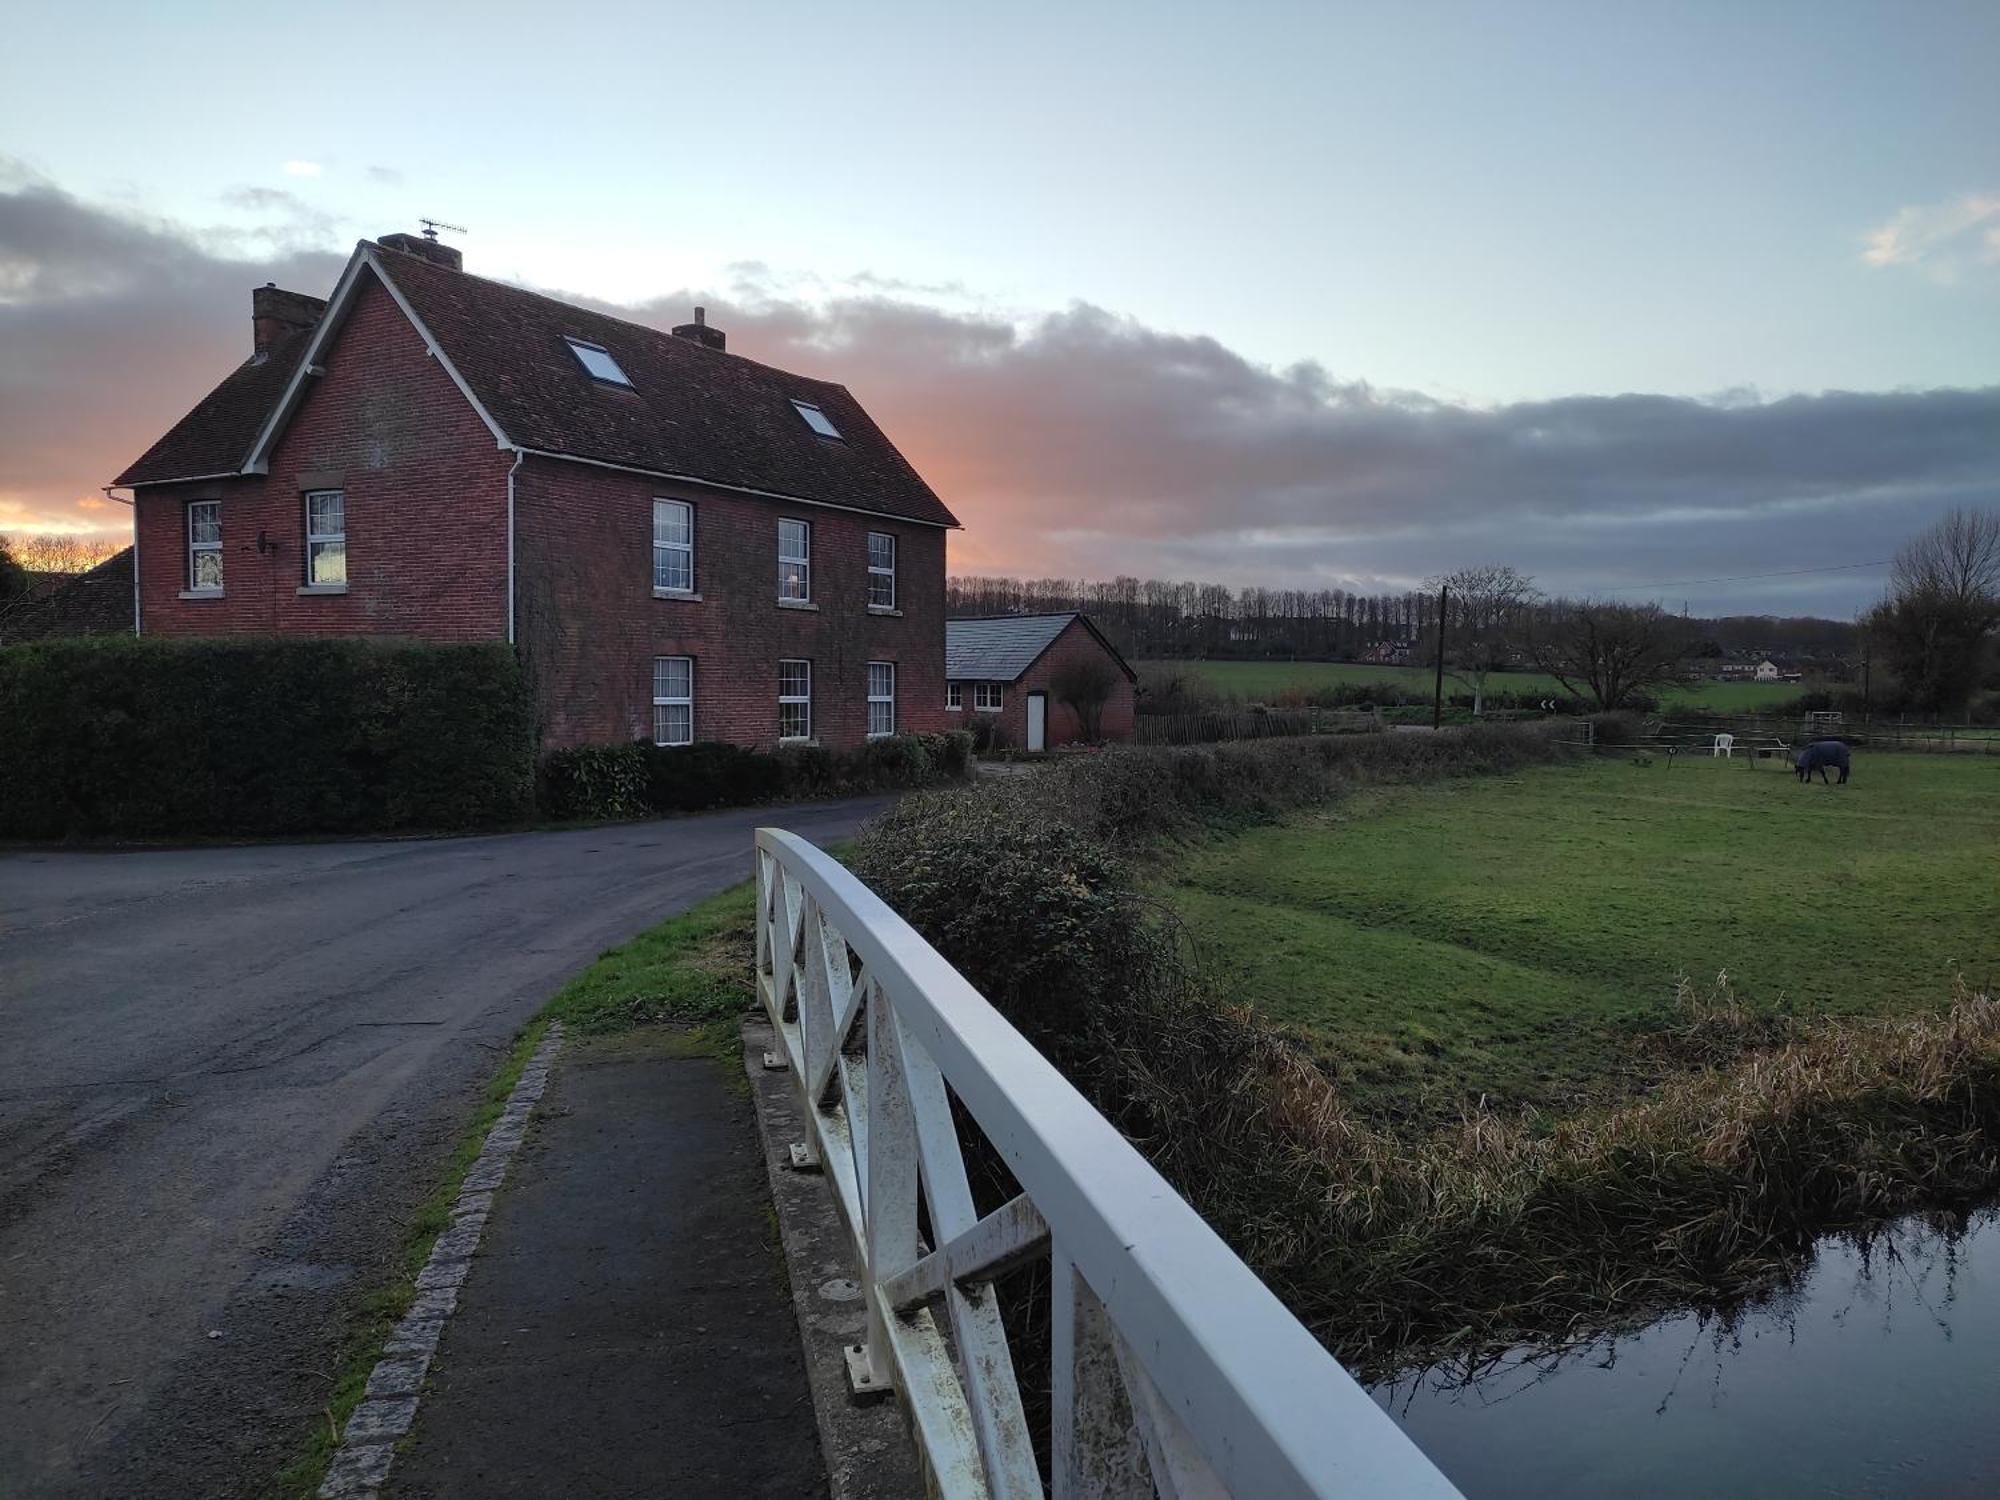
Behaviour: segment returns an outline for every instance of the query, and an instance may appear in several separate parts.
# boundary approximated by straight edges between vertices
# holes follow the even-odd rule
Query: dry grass
[[[1164,1169],[1303,1319],[1364,1377],[1520,1344],[1559,1345],[1671,1307],[1728,1305],[1787,1272],[1817,1236],[1919,1210],[1964,1205],[2000,1187],[2000,1004],[1962,988],[1942,1013],[1896,1019],[1777,1021],[1735,1009],[1725,987],[1718,997],[1692,997],[1687,1042],[1719,1056],[1732,1035],[1758,1040],[1776,1027],[1783,1039],[1673,1076],[1642,1101],[1554,1122],[1477,1112],[1415,1143],[1362,1122],[1322,1071],[1246,1016],[1214,1011],[1164,1019],[1169,1044],[1118,1049],[1111,1103]]]

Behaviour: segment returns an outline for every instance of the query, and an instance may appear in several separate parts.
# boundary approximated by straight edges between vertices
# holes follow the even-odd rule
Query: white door
[[[1047,695],[1043,692],[1032,692],[1027,695],[1027,750],[1032,752],[1046,750]]]

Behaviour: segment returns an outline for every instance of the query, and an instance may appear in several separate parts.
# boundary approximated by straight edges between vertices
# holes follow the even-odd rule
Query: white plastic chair
[[[1711,757],[1733,758],[1733,734],[1727,733],[1715,734]]]

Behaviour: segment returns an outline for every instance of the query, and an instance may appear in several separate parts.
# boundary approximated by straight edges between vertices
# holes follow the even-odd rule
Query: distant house
[[[456,248],[402,233],[358,245],[328,301],[266,285],[251,293],[251,356],[116,480],[135,492],[139,629],[145,636],[364,635],[513,644],[531,675],[546,746],[628,741],[855,746],[883,734],[942,730],[945,533],[958,522],[846,388],[733,355],[702,313],[668,333],[465,272]]]
[[[133,634],[134,622],[134,577],[132,548],[126,548],[80,575],[38,575],[27,595],[0,603],[0,645],[61,636]]]
[[[1756,682],[1774,682],[1780,680],[1781,674],[1780,670],[1776,663],[1767,658],[1757,664],[1754,670],[1753,677]]]
[[[946,706],[948,717],[969,727],[982,721],[991,726],[996,743],[1035,751],[1089,739],[1085,725],[1071,705],[1062,701],[1057,677],[1066,669],[1098,662],[1112,681],[1099,713],[1096,739],[1127,739],[1133,730],[1135,673],[1097,627],[1083,613],[1062,614],[957,619],[946,621]]]

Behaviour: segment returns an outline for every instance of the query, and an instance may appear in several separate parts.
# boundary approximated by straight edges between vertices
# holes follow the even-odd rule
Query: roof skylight
[[[836,439],[841,438],[840,432],[818,405],[806,401],[793,400],[792,404],[812,430],[819,435]]]
[[[567,343],[588,374],[595,379],[631,388],[632,382],[609,352],[601,346],[589,343],[573,338],[566,338]]]

